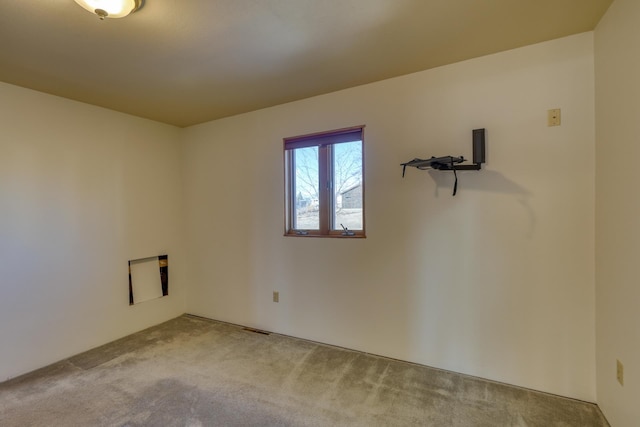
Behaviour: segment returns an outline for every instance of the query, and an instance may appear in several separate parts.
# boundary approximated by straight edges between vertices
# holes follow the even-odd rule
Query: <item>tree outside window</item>
[[[363,127],[358,127],[284,139],[287,206],[286,235],[364,237],[364,184],[363,161]]]

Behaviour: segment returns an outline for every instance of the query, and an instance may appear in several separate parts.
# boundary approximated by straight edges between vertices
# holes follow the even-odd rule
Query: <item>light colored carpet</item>
[[[608,425],[597,407],[591,404],[371,355],[274,334],[265,335],[247,331],[238,326],[186,315],[10,381],[0,384],[0,426],[17,426],[572,426],[587,427]]]

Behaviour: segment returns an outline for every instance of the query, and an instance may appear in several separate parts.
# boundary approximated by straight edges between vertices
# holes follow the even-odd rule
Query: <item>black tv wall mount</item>
[[[473,164],[469,165],[461,165],[466,159],[462,156],[455,157],[453,156],[433,157],[426,159],[415,158],[408,162],[400,164],[403,168],[402,175],[404,178],[407,166],[413,167],[422,170],[432,169],[446,171],[454,171],[455,181],[452,195],[455,196],[457,192],[457,186],[458,180],[456,171],[461,170],[480,170],[483,163],[485,163],[485,140],[486,132],[484,128],[480,129],[473,129],[472,134]]]

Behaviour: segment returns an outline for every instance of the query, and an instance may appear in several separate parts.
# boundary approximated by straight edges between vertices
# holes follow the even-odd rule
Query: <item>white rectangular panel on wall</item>
[[[162,297],[163,293],[160,270],[158,261],[158,257],[143,259],[130,262],[130,270],[133,299],[134,304]]]

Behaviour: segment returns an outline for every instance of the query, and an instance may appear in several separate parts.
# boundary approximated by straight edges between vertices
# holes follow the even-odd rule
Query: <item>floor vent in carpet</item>
[[[270,335],[268,332],[251,328],[245,327],[244,326],[243,330],[255,333],[266,335]]]

